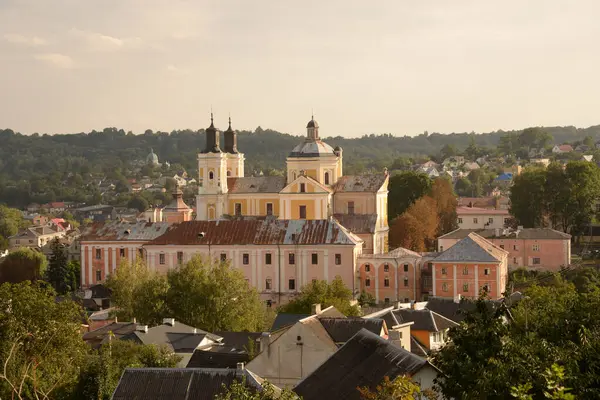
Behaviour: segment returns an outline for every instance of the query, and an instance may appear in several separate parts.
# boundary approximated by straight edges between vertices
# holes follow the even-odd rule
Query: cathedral
[[[333,148],[319,138],[319,124],[312,118],[306,126],[306,138],[291,151],[286,160],[286,177],[268,176],[244,177],[244,155],[237,146],[237,133],[232,128],[230,118],[228,128],[223,134],[224,142],[221,147],[220,132],[215,128],[211,113],[211,124],[206,130],[206,146],[198,156],[198,168],[199,172],[196,219],[200,221],[252,218],[273,218],[285,220],[325,220],[334,218],[345,228],[363,239],[363,254],[379,254],[387,252],[388,246],[387,199],[389,177],[387,171],[369,175],[343,175],[343,152],[341,147]]]

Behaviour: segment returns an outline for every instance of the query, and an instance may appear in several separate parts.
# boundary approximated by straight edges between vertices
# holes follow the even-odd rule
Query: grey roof
[[[335,156],[334,151],[332,147],[326,143],[320,140],[315,140],[307,139],[305,142],[301,143],[295,147],[292,151],[289,156],[292,157],[312,157],[331,156]]]
[[[526,228],[517,230],[502,229],[499,231],[500,235],[496,235],[496,229],[458,229],[439,237],[445,239],[461,239],[466,237],[471,233],[475,233],[484,238],[489,239],[517,239],[550,240],[571,240],[571,235],[549,228]]]
[[[261,385],[252,374],[245,370],[198,368],[146,368],[142,369],[126,368],[113,395],[112,400],[130,400],[134,399],[155,400],[213,400],[215,396],[223,392],[223,386],[229,386],[236,380],[240,382],[245,379],[245,385],[261,391]]]
[[[121,338],[131,334],[136,330],[136,323],[126,322],[114,322],[92,331],[84,333],[83,340],[94,348],[98,348],[109,340],[110,335],[113,335],[115,339],[121,339]]]
[[[411,343],[410,341],[411,349],[411,353],[418,355],[418,356],[426,358],[428,355],[426,347],[418,341],[415,337],[411,335]]]
[[[377,192],[383,185],[388,176],[387,174],[380,173],[382,174],[358,175],[351,176],[351,175],[340,177],[333,187],[336,192]]]
[[[250,361],[250,356],[247,352],[225,351],[220,350],[218,351],[210,351],[198,349],[199,350],[195,350],[186,367],[187,368],[228,368],[235,369],[238,363],[246,363]]]
[[[208,338],[213,341],[218,342],[223,339],[218,336],[207,332],[184,324],[176,321],[174,325],[164,324],[153,327],[149,327],[147,332],[137,330],[123,337],[124,340],[132,340],[144,344],[166,345],[176,352],[192,353],[204,338]]]
[[[415,322],[411,326],[411,330],[419,331],[438,332],[456,326],[458,324],[447,318],[428,309],[399,309],[393,311],[399,322]]]
[[[310,314],[300,314],[282,313],[278,313],[271,327],[270,331],[273,332],[285,327],[293,325],[300,320],[310,316]]]
[[[435,262],[498,262],[502,260],[500,257],[501,252],[505,252],[486,240],[482,238],[479,240],[476,239],[477,234],[471,233],[469,235],[455,244],[433,260]]]
[[[172,224],[167,222],[142,222],[133,223],[127,222],[114,222],[104,223],[102,222],[93,224],[85,228],[82,233],[80,239],[82,241],[150,241],[162,235],[172,227]]]
[[[413,375],[421,369],[430,365],[426,360],[414,354],[395,345],[391,342],[364,329],[359,332],[311,374],[299,383],[293,390],[305,400],[337,399],[352,400],[358,400],[362,397],[356,387],[366,386],[372,388],[376,387],[387,375],[391,380],[400,375]]]
[[[362,329],[365,329],[375,334],[380,335],[384,325],[384,319],[342,318],[321,318],[319,320],[327,332],[331,337],[335,343],[344,343],[351,339],[354,335]]]
[[[249,341],[256,342],[261,336],[263,332],[236,332],[222,331],[213,332],[215,335],[222,338],[222,343],[227,346],[241,350],[246,350],[249,345]]]
[[[359,234],[362,233],[374,233],[376,228],[377,214],[336,214],[332,215],[339,221],[342,226],[343,226],[351,232]]]
[[[233,177],[227,178],[228,189],[229,193],[279,193],[286,185],[286,178],[278,176],[261,176],[259,177]]]
[[[107,209],[114,209],[114,206],[108,205],[98,204],[100,205],[96,205],[78,208],[73,211],[80,212],[86,212],[98,210]]]
[[[26,228],[20,232],[10,237],[10,238],[31,237],[36,237],[44,235],[49,235],[58,233],[60,232],[48,226],[35,226],[33,227]]]

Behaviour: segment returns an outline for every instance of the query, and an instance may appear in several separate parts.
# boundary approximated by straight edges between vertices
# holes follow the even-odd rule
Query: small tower
[[[231,121],[231,117],[229,117],[229,122],[228,129],[224,133],[224,151],[227,157],[227,177],[244,177],[244,165],[245,155],[238,151],[237,144],[237,132],[232,129]]]
[[[173,199],[170,204],[162,209],[162,217],[163,221],[168,222],[182,222],[191,220],[192,213],[192,209],[188,207],[185,203],[183,199],[183,193],[177,184],[172,193]]]
[[[232,129],[231,122],[231,117],[229,117],[229,124],[228,128],[224,133],[224,152],[232,154],[238,154],[237,145],[237,133]]]
[[[220,134],[214,125],[213,117],[213,113],[211,111],[211,125],[205,130],[206,134],[206,144],[205,148],[202,153],[221,153],[220,144]]]
[[[319,127],[318,123],[314,120],[314,115],[313,115],[307,125],[307,140],[314,141],[320,140],[319,139]]]

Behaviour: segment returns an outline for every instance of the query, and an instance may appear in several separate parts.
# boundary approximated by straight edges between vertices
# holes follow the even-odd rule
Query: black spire
[[[232,129],[231,124],[231,117],[229,117],[229,124],[228,128],[224,133],[224,151],[228,153],[236,154],[238,153],[237,146],[237,133]]]
[[[206,146],[203,153],[221,153],[220,144],[220,135],[218,131],[214,126],[213,114],[211,111],[211,125],[205,130],[206,136]]]

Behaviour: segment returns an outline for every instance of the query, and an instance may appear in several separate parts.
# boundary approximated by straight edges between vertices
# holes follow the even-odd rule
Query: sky
[[[0,126],[24,133],[73,133],[113,126],[138,133],[147,130],[199,129],[209,125],[211,107],[218,127],[225,130],[229,114],[236,129],[266,128],[302,135],[313,111],[322,136],[356,137],[365,134],[391,133],[398,136],[434,132],[485,132],[537,126],[574,125],[580,127],[600,124],[598,93],[600,89],[600,0],[506,0],[502,1],[462,0],[415,1],[411,0],[305,0],[301,1],[225,0],[0,0]]]

